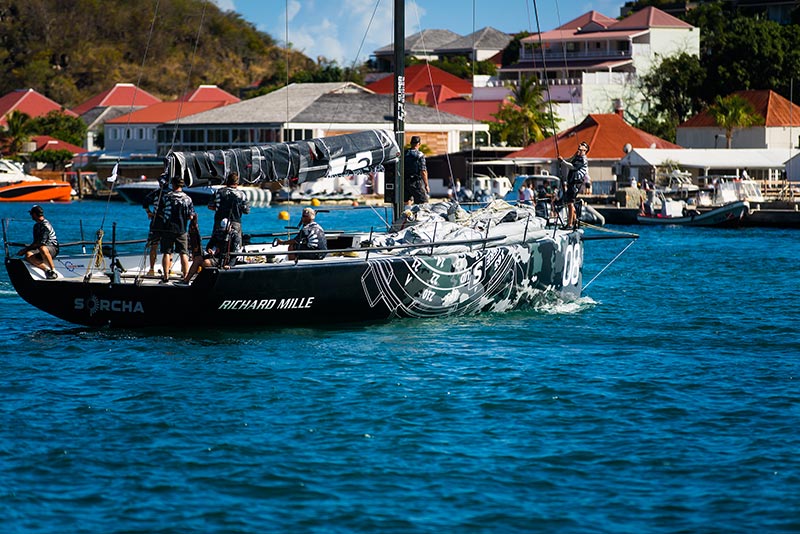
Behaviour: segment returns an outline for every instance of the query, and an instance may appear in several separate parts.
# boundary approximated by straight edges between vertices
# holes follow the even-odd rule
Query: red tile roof
[[[405,89],[407,94],[412,94],[425,88],[432,85],[437,86],[444,86],[458,95],[468,95],[472,93],[472,84],[468,81],[446,72],[436,67],[425,64],[418,64],[410,66],[405,69]],[[387,76],[367,86],[367,89],[380,94],[392,94],[394,90],[392,76]]]
[[[27,114],[32,117],[36,117],[45,115],[49,112],[63,110],[64,113],[70,116],[77,116],[72,112],[65,109],[61,105],[32,89],[19,89],[6,94],[0,98],[0,125],[7,126],[7,115],[16,110]]]
[[[160,99],[141,89],[130,83],[117,83],[112,88],[97,95],[72,109],[76,114],[81,115],[96,107],[123,106],[134,106],[139,107],[148,106],[160,102]]]
[[[542,158],[553,159],[557,157],[556,146],[556,139],[558,147],[558,154],[564,157],[570,156],[576,152],[578,144],[582,141],[586,141],[590,146],[589,159],[619,159],[625,155],[624,146],[629,143],[632,148],[669,148],[676,149],[682,147],[640,130],[628,124],[617,114],[590,114],[579,124],[558,134],[558,135],[530,145],[519,151],[509,154],[507,158]]]
[[[592,10],[556,28],[558,30],[585,28],[592,24],[607,27],[617,22],[617,20],[606,16],[596,11]]]
[[[436,102],[440,103],[454,98],[458,98],[461,96],[446,86],[440,85],[430,86],[430,85],[422,88],[410,94],[407,94],[407,99],[414,103],[421,103],[432,106]]]
[[[653,6],[647,6],[610,26],[609,29],[613,30],[634,29],[645,29],[657,27],[678,28],[692,28],[692,25],[673,16]]]
[[[86,152],[86,149],[58,139],[45,135],[31,137],[31,141],[36,144],[36,150],[68,150],[74,154]]]
[[[201,85],[196,89],[179,100],[191,102],[214,101],[222,101],[226,104],[236,103],[241,101],[241,99],[215,85]]]
[[[176,120],[187,116],[217,108],[225,105],[224,101],[210,102],[188,102],[175,101],[171,102],[160,102],[134,112],[117,117],[106,122],[106,124],[161,124]]]
[[[743,90],[732,93],[744,98],[752,105],[757,114],[764,118],[764,127],[800,126],[800,106],[793,104],[787,99],[772,90]],[[690,127],[718,127],[709,111],[705,110],[687,120],[678,126],[679,128]]]
[[[504,101],[502,100],[480,100],[474,101],[461,98],[446,101],[439,104],[439,110],[445,112],[472,119],[474,114],[475,120],[482,121],[497,122],[497,119],[491,115],[498,112]]]
[[[594,11],[585,14],[551,31],[542,32],[541,39],[545,41],[566,41],[606,39],[620,39],[638,34],[651,28],[678,28],[687,29],[693,26],[654,7],[649,6],[619,21],[607,17]],[[537,33],[521,40],[524,42],[538,43],[540,38]]]

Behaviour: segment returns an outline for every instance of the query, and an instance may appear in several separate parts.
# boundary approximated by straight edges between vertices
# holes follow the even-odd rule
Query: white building
[[[751,178],[767,182],[780,182],[791,158],[798,154],[798,150],[780,149],[755,149],[751,148],[735,149],[647,149],[635,148],[620,160],[620,172],[637,179],[653,179],[657,173],[669,167],[677,167],[682,170],[691,172],[695,184],[699,176],[714,175],[730,175],[741,176],[744,169]]]
[[[800,146],[800,107],[772,90],[743,90],[732,94],[740,96],[751,104],[755,113],[762,118],[761,124],[747,128],[735,129],[732,135],[731,148],[738,149],[754,148],[759,149],[775,149],[782,150],[788,155],[789,150]],[[676,132],[677,144],[689,148],[726,148],[726,131],[718,126],[709,111],[703,111],[678,126]]]
[[[556,112],[565,121],[561,126],[571,126],[587,115],[609,113],[622,109],[637,116],[646,111],[646,104],[639,88],[638,78],[647,73],[664,58],[683,53],[699,56],[700,29],[651,6],[639,11],[622,20],[613,19],[595,11],[591,11],[553,30],[530,36],[522,40],[519,63],[500,69],[501,78],[513,83],[525,76],[535,76],[541,81],[548,80],[550,99],[559,103]]]

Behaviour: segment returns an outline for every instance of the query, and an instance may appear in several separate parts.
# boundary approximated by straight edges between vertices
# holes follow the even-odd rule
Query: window
[[[230,131],[227,129],[211,129],[207,131],[207,140],[208,144],[213,146],[215,145],[228,144],[230,136],[229,137]]]

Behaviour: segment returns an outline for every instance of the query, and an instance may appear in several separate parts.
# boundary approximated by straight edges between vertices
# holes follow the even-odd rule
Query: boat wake
[[[584,296],[574,300],[564,300],[553,294],[552,296],[534,304],[531,309],[537,312],[552,315],[571,315],[576,314],[588,309],[595,307],[598,303],[590,297]]]

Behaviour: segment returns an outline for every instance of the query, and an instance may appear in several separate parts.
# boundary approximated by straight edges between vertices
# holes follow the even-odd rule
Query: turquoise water
[[[3,269],[0,273],[0,399],[0,520],[4,532],[392,532],[561,532],[800,532],[800,436],[800,335],[798,329],[797,230],[617,227],[641,232],[641,238],[589,287],[581,301],[529,312],[434,320],[407,320],[345,329],[97,330],[75,327],[35,310],[16,296]],[[82,218],[86,235],[92,235],[107,208],[101,201],[44,206],[63,242],[77,234],[66,227]],[[624,241],[587,242],[584,279],[586,283],[624,248]],[[143,237],[144,213],[139,207],[113,203],[104,227],[121,220],[118,235]],[[283,229],[277,208],[261,208],[245,218],[246,232]],[[370,212],[320,214],[326,228],[370,224]],[[28,204],[0,204],[0,215],[20,218],[12,227],[29,240]],[[291,207],[293,225],[302,207]],[[203,230],[212,219],[201,211]],[[174,313],[193,313],[176,303]]]

